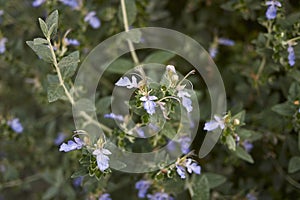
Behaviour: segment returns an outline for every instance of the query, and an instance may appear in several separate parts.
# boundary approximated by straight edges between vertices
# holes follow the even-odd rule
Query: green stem
[[[51,53],[53,61],[53,64],[57,73],[59,80],[60,85],[62,86],[64,90],[67,97],[72,105],[76,104],[75,103],[74,99],[73,98],[70,93],[66,87],[63,79],[62,76],[61,72],[58,66],[58,64],[54,50],[50,40],[50,38],[47,38],[49,48],[50,48]]]
[[[186,178],[185,185],[186,189],[187,187],[189,194],[190,192],[190,197],[193,197],[194,196],[194,192],[191,184],[189,179],[190,179],[188,175]]]
[[[285,42],[287,44],[297,40],[300,39],[300,36],[293,38]]]
[[[129,27],[127,15],[126,9],[125,0],[121,0],[121,6],[123,18],[124,27],[126,32],[129,32]],[[138,65],[139,64],[139,60],[135,51],[133,44],[130,40],[127,40],[130,51],[133,61],[134,61],[135,65]]]
[[[179,98],[177,98],[173,96],[167,96],[162,98],[157,102],[160,102],[166,99],[174,99],[178,101],[179,102],[180,102]]]
[[[262,73],[266,63],[266,58],[265,54],[262,58],[262,60],[257,73],[256,80],[257,81],[258,81]],[[267,33],[270,34],[272,30],[271,27],[272,29],[272,22],[268,22],[267,29]],[[266,43],[266,45],[267,49],[270,45],[270,40],[269,38],[271,37],[268,37]]]
[[[24,180],[19,179],[15,180],[0,184],[0,190],[7,188],[14,187],[21,185],[25,183],[30,183],[36,181],[41,178],[41,174],[36,174],[34,175],[26,177]]]
[[[195,73],[195,70],[190,71],[186,76],[185,74],[185,77],[176,85],[180,86],[184,80],[186,80],[189,75],[190,77],[190,75]]]
[[[104,130],[105,132],[109,133],[113,132],[111,131],[113,130],[103,124],[100,123],[91,117],[86,113],[82,111],[80,114],[81,116],[85,118],[88,122],[93,124]]]

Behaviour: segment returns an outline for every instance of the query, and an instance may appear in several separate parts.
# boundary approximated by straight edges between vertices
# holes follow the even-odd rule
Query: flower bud
[[[234,125],[240,125],[240,120],[238,119],[234,119]]]

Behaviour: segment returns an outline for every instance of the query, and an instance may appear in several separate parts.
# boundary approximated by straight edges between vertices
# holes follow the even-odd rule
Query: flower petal
[[[219,126],[218,122],[217,122],[213,120],[212,121],[206,122],[205,125],[204,130],[210,131],[214,130]]]

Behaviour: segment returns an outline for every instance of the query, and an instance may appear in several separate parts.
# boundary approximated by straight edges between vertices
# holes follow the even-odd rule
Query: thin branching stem
[[[51,53],[53,61],[53,64],[57,73],[59,80],[60,85],[62,86],[67,97],[72,105],[76,104],[75,103],[75,102],[72,96],[66,86],[62,77],[61,71],[60,71],[56,57],[53,47],[51,43],[50,38],[47,38],[49,48],[50,48]]]
[[[42,176],[42,174],[40,173],[36,174],[35,174],[27,177],[22,180],[23,179],[18,179],[3,183],[0,184],[0,190],[4,189],[5,188],[16,187],[21,185],[25,183],[29,183],[39,180]]]
[[[123,19],[124,27],[126,32],[129,32],[129,27],[127,14],[126,9],[125,0],[121,0],[121,6]],[[129,48],[131,55],[132,58],[136,66],[137,65],[139,64],[139,60],[135,51],[132,41],[128,40],[127,40]]]

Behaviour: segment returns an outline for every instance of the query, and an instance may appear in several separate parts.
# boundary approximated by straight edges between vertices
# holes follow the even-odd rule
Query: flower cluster
[[[81,3],[77,0],[59,0],[60,2],[67,6],[71,7],[73,9],[79,8],[80,4]]]
[[[80,44],[80,43],[77,39],[65,38],[64,37],[64,42],[66,45],[66,46],[70,45],[75,46],[79,46]]]
[[[59,132],[57,136],[54,140],[54,144],[58,146],[58,145],[62,144],[66,137],[66,135],[64,133],[60,132],[60,134]]]
[[[152,93],[154,93],[152,89],[145,85],[146,80],[142,80],[138,82],[136,77],[135,76],[131,76],[131,80],[127,77],[121,77],[115,84],[116,86],[125,87],[129,89],[139,89],[139,94],[140,92],[141,96],[138,100],[142,102],[144,110],[150,115],[153,115],[156,111],[156,107],[159,107],[164,114],[164,118],[168,119],[166,108],[166,103],[161,100],[168,98],[172,98],[176,99],[181,98],[181,103],[185,109],[190,113],[193,109],[192,105],[192,101],[190,98],[191,96],[187,90],[185,90],[185,85],[180,85],[179,81],[179,77],[176,72],[175,67],[172,65],[167,65],[166,68],[166,78],[168,79],[169,83],[168,89],[169,88],[175,89],[175,91],[174,96],[166,97],[161,98],[163,99],[158,99],[157,95],[153,95]]]
[[[59,150],[60,151],[68,152],[71,151],[81,149],[84,147],[88,148],[86,149],[93,152],[90,153],[96,157],[97,165],[98,169],[102,172],[103,172],[109,168],[109,160],[110,160],[108,156],[111,155],[111,152],[103,147],[103,144],[99,138],[97,145],[97,148],[89,146],[79,138],[78,137],[74,137],[74,141],[72,140],[70,140],[66,143],[61,144]]]
[[[218,47],[219,45],[230,46],[234,46],[235,44],[236,43],[232,40],[227,38],[215,38],[213,43],[212,44],[209,49],[209,55],[213,58],[215,58],[217,55],[218,51]]]
[[[80,149],[84,146],[84,142],[79,138],[78,137],[74,137],[74,141],[70,140],[66,143],[64,143],[60,146],[59,151],[62,151],[67,152],[75,150]]]
[[[98,149],[97,149],[93,151],[93,155],[97,156],[96,157],[98,167],[102,172],[109,168],[109,160],[110,160],[108,156],[109,155],[111,155],[111,153],[108,149],[100,148]]]
[[[225,127],[225,123],[224,118],[222,118],[216,115],[214,115],[214,119],[210,121],[205,123],[204,130],[211,131],[212,131],[218,128],[219,127],[222,131]]]
[[[33,8],[34,7],[38,7],[42,5],[42,4],[46,2],[46,0],[34,0],[32,3]]]
[[[110,196],[110,194],[106,193],[102,194],[98,199],[99,200],[112,200]]]
[[[287,51],[288,51],[288,61],[290,66],[294,66],[295,64],[295,56],[294,47],[293,49],[292,45],[289,44]]]
[[[267,1],[266,4],[268,7],[267,11],[266,12],[266,16],[268,20],[271,20],[276,18],[277,12],[277,7],[281,7],[281,3],[279,1],[275,0],[270,0],[272,1]]]
[[[23,131],[23,127],[18,118],[14,118],[14,119],[8,121],[7,123],[8,127],[9,125],[13,131],[17,133],[22,133]]]
[[[84,21],[89,23],[92,28],[96,29],[100,27],[101,26],[101,22],[97,16],[96,17],[96,12],[94,11],[92,11],[88,13],[87,14],[84,19]]]
[[[141,198],[145,198],[148,190],[151,185],[151,182],[147,180],[142,180],[138,181],[135,185],[135,187],[138,191],[138,197]]]
[[[4,37],[0,39],[0,54],[3,54],[6,50],[5,42],[6,43],[7,42],[7,38]]]
[[[196,174],[200,175],[201,173],[201,168],[195,161],[190,158],[184,158],[182,159],[177,159],[179,160],[175,163],[176,165],[176,170],[179,176],[183,179],[187,178],[186,177],[186,171],[191,174],[194,172]]]
[[[124,122],[124,117],[121,115],[119,115],[112,113],[108,114],[105,114],[104,117],[107,118],[114,119],[122,122],[123,120]]]
[[[187,154],[190,150],[190,148],[189,148],[192,141],[191,142],[191,137],[187,135],[183,135],[185,136],[181,136],[178,141],[179,141],[181,149],[181,151],[183,154]]]
[[[157,192],[154,194],[148,194],[147,196],[148,200],[174,200],[174,198],[168,194],[163,192]]]

